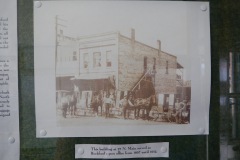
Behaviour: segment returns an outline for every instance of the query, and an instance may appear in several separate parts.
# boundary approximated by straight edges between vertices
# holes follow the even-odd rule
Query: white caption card
[[[105,159],[134,158],[142,158],[146,157],[150,158],[157,157],[169,157],[169,143],[167,142],[161,142],[157,143],[153,143],[135,144],[113,145],[109,145],[89,144],[76,144],[75,147],[75,158],[86,158],[95,159],[93,158],[101,159]]]

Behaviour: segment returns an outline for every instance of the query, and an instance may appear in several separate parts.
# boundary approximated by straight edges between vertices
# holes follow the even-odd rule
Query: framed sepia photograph
[[[210,91],[210,35],[209,10],[202,7],[209,8],[209,3],[203,2],[169,2],[147,1],[43,1],[41,7],[34,7],[34,49],[35,97],[37,137],[75,137],[142,136],[177,135],[187,135],[208,134]]]

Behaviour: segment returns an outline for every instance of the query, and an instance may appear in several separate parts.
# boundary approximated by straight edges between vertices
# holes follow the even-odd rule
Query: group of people
[[[146,118],[149,118],[149,113],[151,109],[151,97],[149,98],[143,99],[137,98],[139,99],[134,99],[133,95],[131,94],[127,95],[125,95],[119,102],[118,110],[119,110],[124,119],[128,119],[131,111],[133,111],[134,117],[134,118],[138,119],[139,117],[140,110],[146,110]],[[108,94],[104,95],[100,94],[94,94],[92,101],[91,106],[96,115],[98,115],[99,110],[99,106],[101,110],[101,115],[103,115],[103,109],[104,107],[105,114],[105,118],[109,118],[111,113],[111,110],[115,110],[112,108],[116,108],[116,104],[115,97],[113,93]],[[139,103],[142,99],[143,103]],[[145,102],[148,101],[148,103]]]
[[[155,95],[151,95],[150,97],[146,98],[134,98],[133,94],[124,95],[122,99],[119,102],[119,104],[117,108],[116,105],[116,101],[114,93],[104,94],[101,92],[97,92],[93,94],[93,95],[90,106],[97,117],[99,114],[99,107],[101,110],[101,116],[105,116],[105,118],[110,118],[110,115],[112,111],[118,109],[120,112],[123,119],[129,119],[131,114],[134,116],[134,119],[142,118],[145,119],[150,120],[150,112],[155,102]],[[183,121],[188,121],[189,123],[190,115],[190,101],[186,99],[185,99],[181,102],[177,98],[175,104],[175,105],[168,108],[168,120],[170,121],[174,121],[177,123],[183,123]],[[77,95],[74,93],[68,95],[64,94],[61,98],[61,101],[62,115],[65,119],[67,115],[67,113],[72,116],[76,116],[77,110]],[[140,118],[140,112],[142,109],[142,115]]]
[[[92,107],[94,112],[98,117],[99,107],[101,108],[101,116],[103,113],[103,108],[105,108],[105,116],[106,118],[110,117],[110,108],[114,107],[115,105],[115,97],[113,93],[107,94],[103,94],[101,91],[100,93],[96,92],[97,93],[94,93],[91,104],[91,109]]]
[[[76,94],[73,93],[72,95],[67,95],[64,93],[61,99],[62,115],[65,119],[67,115],[67,113],[68,111],[70,115],[76,115],[77,102],[77,98]]]
[[[122,100],[121,99],[119,104],[122,109],[123,117],[125,119],[129,118],[129,113],[127,116],[127,111],[130,110],[134,110],[134,115],[136,115],[136,112],[134,106],[134,101],[132,95],[128,96],[130,97],[128,99],[126,94]]]
[[[173,108],[170,108],[168,112],[169,112],[169,117],[167,118],[169,118],[173,117],[175,122],[178,123],[184,123],[184,121],[189,122],[190,110],[190,104],[189,100],[185,99],[184,99],[181,103],[177,97],[175,105],[174,104]]]
[[[124,119],[128,119],[129,117],[129,112],[134,111],[134,118],[136,119],[140,118],[140,111],[142,111],[142,116],[141,118],[148,120],[150,120],[150,115],[149,115],[153,105],[154,105],[155,101],[155,95],[151,95],[150,97],[146,98],[136,98],[134,99],[133,95],[130,94],[129,96],[124,96],[124,97],[120,102],[120,107],[122,108],[123,116]]]

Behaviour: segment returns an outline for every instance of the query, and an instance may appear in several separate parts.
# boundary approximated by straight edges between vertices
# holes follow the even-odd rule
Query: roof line
[[[113,31],[111,32],[102,33],[98,34],[94,34],[90,35],[82,36],[77,37],[77,40],[80,40],[86,38],[98,37],[106,35],[115,34],[120,32],[116,31]]]
[[[143,43],[139,41],[135,40],[135,42],[139,43],[146,46],[156,50],[158,51],[160,50],[149,45]],[[165,52],[161,50],[161,52],[162,52],[171,56],[176,57],[176,56],[169,53]],[[128,37],[121,34],[118,34],[121,36],[130,40],[132,39]]]

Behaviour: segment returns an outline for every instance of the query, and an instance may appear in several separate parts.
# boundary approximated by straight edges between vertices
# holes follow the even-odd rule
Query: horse
[[[68,105],[69,110],[69,114],[71,115],[75,115],[76,113],[77,98],[74,94],[73,95],[69,97],[69,107]]]
[[[151,95],[150,97],[146,98],[136,98],[134,102],[134,103],[136,110],[136,115],[134,116],[139,117],[139,114],[140,110],[144,110],[144,113],[146,110],[146,114],[144,114],[144,118],[148,120],[150,119],[150,118],[149,114],[152,108],[152,107],[156,100],[155,97],[155,95]]]
[[[66,117],[69,106],[69,99],[70,99],[69,95],[63,95],[65,96],[61,97],[61,100],[62,114],[65,119]]]
[[[95,113],[98,115],[98,114],[99,100],[98,95],[94,95],[93,97],[90,105],[94,112]]]

